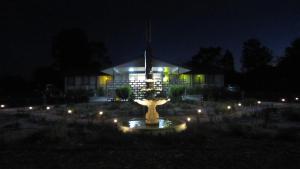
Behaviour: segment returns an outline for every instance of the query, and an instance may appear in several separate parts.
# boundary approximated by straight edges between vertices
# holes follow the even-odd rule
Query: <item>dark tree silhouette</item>
[[[53,50],[53,56],[55,60],[55,67],[59,70],[65,73],[76,70],[76,71],[93,72],[99,71],[110,63],[109,57],[106,55],[107,51],[103,43],[99,42],[89,42],[88,38],[86,34],[83,30],[79,29],[68,29],[62,31],[54,38],[53,47],[52,52]]]
[[[300,38],[294,40],[289,47],[286,48],[285,52],[285,56],[281,58],[281,59],[278,65],[278,74],[280,77],[279,81],[280,81],[282,89],[283,88],[288,89],[292,91],[298,91],[298,93],[300,89],[299,88],[300,84],[298,79],[298,75],[300,64]]]
[[[255,39],[250,39],[245,42],[244,42],[242,54],[242,61],[241,59],[242,64],[242,68],[244,72],[248,72],[253,71],[256,69],[262,69],[268,65],[272,59],[272,55],[270,50],[266,47],[261,44],[259,40]]]
[[[73,69],[81,69],[89,64],[90,59],[90,55],[89,44],[87,36],[84,31],[83,31],[79,29],[67,29],[69,30],[64,30],[59,33],[54,39],[53,44],[52,54],[55,60],[55,65],[59,70],[63,72],[72,70]]]
[[[112,63],[111,62],[110,58],[107,54],[107,49],[104,44],[104,43],[96,41],[92,41],[91,43],[90,41],[90,48],[91,58],[91,62],[95,64],[98,68],[102,68],[102,69],[106,67],[111,66]]]
[[[225,73],[226,72],[231,73],[235,72],[234,65],[234,59],[232,53],[228,50],[226,50],[224,55],[220,62],[221,66]]]
[[[194,56],[192,57],[192,61],[188,63],[192,68],[197,69],[202,67],[203,68],[208,68],[212,69],[221,66],[219,65],[222,55],[222,49],[219,47],[211,47],[207,48],[200,48],[199,52]]]

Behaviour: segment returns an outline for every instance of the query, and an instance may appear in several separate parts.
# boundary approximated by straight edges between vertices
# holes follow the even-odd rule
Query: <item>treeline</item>
[[[235,84],[239,86],[248,93],[279,93],[280,95],[285,94],[297,94],[300,90],[299,88],[300,84],[297,76],[300,65],[300,37],[291,43],[286,49],[282,57],[276,59],[269,48],[265,46],[257,39],[250,39],[244,42],[241,57],[241,71],[236,71],[234,65],[234,58],[232,53],[228,50],[223,51],[221,47],[216,47],[200,48],[199,52],[186,64],[190,67],[194,70],[205,71],[213,73],[218,73],[223,72],[225,76],[225,84]]]
[[[300,38],[293,41],[286,49],[282,57],[276,60],[269,48],[265,46],[257,39],[250,39],[244,42],[241,57],[241,72],[235,70],[235,66],[233,54],[229,50],[225,50],[220,47],[216,47],[200,48],[199,52],[192,57],[193,58],[184,65],[195,71],[207,73],[221,73],[225,75],[225,85],[232,84],[239,85],[244,90],[249,93],[260,92],[267,92],[274,93],[278,92],[285,93],[299,93],[298,67],[300,67]],[[0,77],[0,95],[8,95],[12,93],[21,93],[22,90],[44,93],[51,90],[63,91],[64,83],[64,76],[75,74],[73,75],[92,74],[112,65],[104,43],[97,41],[91,41],[83,30],[79,29],[67,29],[60,32],[53,38],[52,51],[52,55],[54,62],[45,67],[38,68],[33,74],[33,80],[29,82],[16,76],[8,77]]]

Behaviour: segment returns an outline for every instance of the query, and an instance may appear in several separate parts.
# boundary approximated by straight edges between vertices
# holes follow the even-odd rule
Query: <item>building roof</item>
[[[122,73],[129,72],[129,68],[134,69],[134,71],[145,71],[145,61],[143,57],[141,57],[139,58],[134,60],[118,65],[102,70],[103,73],[106,73],[111,75],[115,73]],[[153,68],[155,72],[155,70],[160,67],[166,67],[170,68],[170,72],[183,73],[189,72],[191,70],[182,67],[165,62],[151,57],[152,67]]]

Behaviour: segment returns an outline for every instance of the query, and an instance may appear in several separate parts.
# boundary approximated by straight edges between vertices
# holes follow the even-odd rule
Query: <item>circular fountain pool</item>
[[[158,134],[162,134],[176,132],[180,132],[186,129],[187,127],[185,122],[183,122],[175,120],[170,120],[163,118],[159,118],[158,124],[152,125],[147,125],[144,118],[134,118],[132,119],[121,121],[118,125],[119,128],[122,132],[127,133],[139,133]]]

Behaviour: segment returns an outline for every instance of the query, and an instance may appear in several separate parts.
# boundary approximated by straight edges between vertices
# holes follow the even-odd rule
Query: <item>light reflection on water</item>
[[[161,128],[166,128],[171,126],[172,124],[173,123],[169,120],[163,119],[159,119],[159,121],[158,126],[147,126],[145,122],[145,120],[135,119],[131,119],[133,120],[129,120],[128,123],[130,128],[154,128],[152,127],[158,128],[156,127]]]

